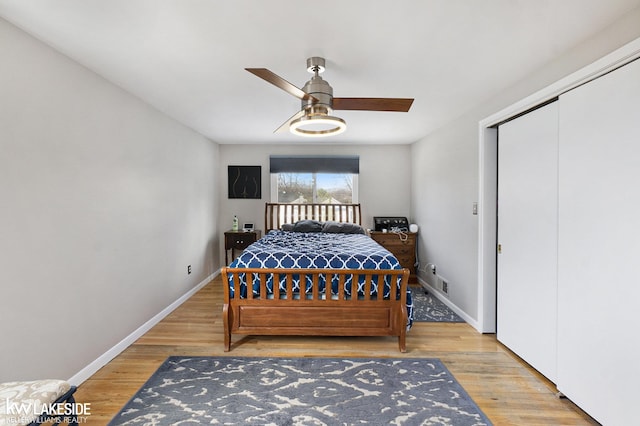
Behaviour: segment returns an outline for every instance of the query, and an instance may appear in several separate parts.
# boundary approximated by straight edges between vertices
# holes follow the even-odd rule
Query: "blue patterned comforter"
[[[273,230],[245,249],[242,254],[229,265],[230,268],[306,268],[339,269],[402,269],[400,263],[390,252],[369,237],[363,234],[307,233]],[[413,304],[410,290],[408,286],[406,298],[408,314],[407,328],[411,327],[413,320]],[[388,298],[390,293],[390,285],[388,276],[384,283],[383,296]],[[345,294],[351,295],[352,282],[350,278],[344,283]],[[254,276],[253,294],[259,296],[259,285],[257,276]],[[294,277],[294,293],[300,293],[300,277]],[[338,295],[338,284],[336,280],[331,282],[331,291],[333,295]],[[379,282],[374,281],[371,290],[371,295],[378,295]],[[240,291],[240,297],[246,297],[246,284],[243,278]],[[305,284],[305,293],[312,293],[312,284],[309,279]],[[269,292],[273,293],[273,284],[271,276],[266,286]],[[319,290],[324,293],[327,283],[321,280]],[[358,282],[358,294],[363,295],[363,282]],[[279,283],[281,291],[285,290],[284,281]],[[234,290],[232,285],[230,297],[234,297]]]

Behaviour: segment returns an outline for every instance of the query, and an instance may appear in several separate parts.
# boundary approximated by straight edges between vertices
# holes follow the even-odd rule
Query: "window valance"
[[[338,173],[346,173],[359,174],[359,156],[319,156],[315,155],[303,156],[288,156],[272,155],[270,158],[270,173]]]

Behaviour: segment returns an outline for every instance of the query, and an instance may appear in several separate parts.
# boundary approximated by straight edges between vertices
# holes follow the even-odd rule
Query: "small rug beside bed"
[[[421,287],[411,286],[413,305],[414,322],[466,322],[452,310],[448,306],[433,295],[429,293]]]
[[[109,425],[143,424],[164,425],[183,423],[256,425],[385,424],[422,424],[491,425],[489,421],[451,374],[438,359],[404,359],[270,358],[220,357],[169,357],[147,382],[114,418]]]

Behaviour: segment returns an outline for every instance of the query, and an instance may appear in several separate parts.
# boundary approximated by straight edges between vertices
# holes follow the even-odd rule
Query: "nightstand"
[[[409,269],[410,273],[409,283],[418,283],[415,266],[416,260],[416,251],[417,233],[407,232],[397,233],[389,232],[369,231],[370,237],[392,253],[396,257],[403,268]]]
[[[241,230],[237,231],[231,231],[231,230],[224,233],[225,239],[225,264],[229,265],[228,256],[228,251],[231,250],[232,262],[235,257],[235,250],[244,250],[251,244],[261,238],[261,230],[245,231]]]

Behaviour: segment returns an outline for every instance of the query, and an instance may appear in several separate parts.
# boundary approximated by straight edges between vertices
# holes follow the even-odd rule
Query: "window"
[[[280,156],[271,156],[270,160],[271,180],[271,201],[280,203],[305,204],[309,203],[330,204],[345,204],[358,202],[358,185],[359,157],[347,156],[306,156],[302,157]]]
[[[357,180],[357,175],[346,173],[290,173],[282,172],[277,174],[277,203],[306,203],[339,204],[351,203],[355,202],[354,197],[353,182]]]

